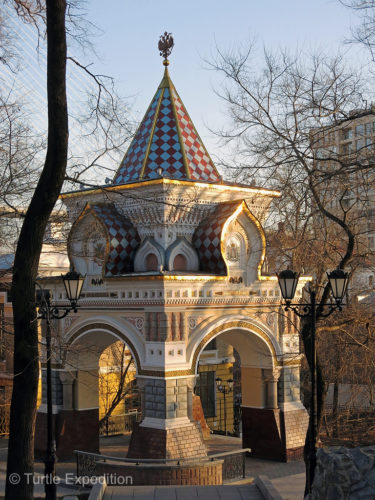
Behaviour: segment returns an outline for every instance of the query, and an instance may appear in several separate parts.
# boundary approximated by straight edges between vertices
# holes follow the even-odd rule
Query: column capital
[[[59,373],[59,377],[61,382],[63,385],[68,384],[73,384],[74,380],[77,378],[77,372],[75,371],[60,371]]]
[[[272,369],[265,369],[264,372],[264,381],[267,382],[278,382],[278,381],[280,377],[282,368],[280,367],[275,367]]]

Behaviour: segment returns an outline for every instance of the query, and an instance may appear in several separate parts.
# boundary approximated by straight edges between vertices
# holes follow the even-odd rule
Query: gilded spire
[[[189,116],[168,74],[168,58],[175,43],[170,33],[165,32],[160,38],[158,46],[165,68],[163,78],[129,147],[114,178],[113,184],[118,185],[145,179],[155,179],[160,178],[160,168],[163,175],[173,179],[189,179],[204,182],[220,182],[221,178]]]
[[[174,41],[172,35],[171,37],[171,33],[165,32],[164,35],[161,35],[158,43],[158,47],[160,55],[164,58],[163,65],[168,67],[169,63],[168,58],[171,53],[174,46]]]

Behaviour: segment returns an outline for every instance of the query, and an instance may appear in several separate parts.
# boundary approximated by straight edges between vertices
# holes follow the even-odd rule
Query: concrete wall
[[[262,375],[262,370],[259,368],[251,368],[241,367],[241,378],[242,400],[242,405],[252,407],[264,407],[264,395]]]

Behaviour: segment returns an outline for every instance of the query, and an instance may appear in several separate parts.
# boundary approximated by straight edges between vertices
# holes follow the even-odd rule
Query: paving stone
[[[175,487],[165,487],[157,486],[159,487],[155,487],[154,495],[154,499],[157,500],[176,500],[176,494]]]

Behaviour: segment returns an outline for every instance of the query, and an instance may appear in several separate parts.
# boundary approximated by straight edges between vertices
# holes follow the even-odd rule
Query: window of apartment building
[[[329,131],[328,137],[328,141],[329,143],[333,143],[335,140],[335,132],[331,131],[330,133]]]
[[[366,137],[365,142],[366,148],[371,148],[373,145],[373,139],[370,137]]]
[[[350,128],[346,128],[342,130],[342,139],[344,140],[348,140],[352,139],[352,129]]]
[[[196,392],[200,397],[204,414],[206,418],[215,417],[216,413],[216,394],[215,371],[208,371],[206,372],[200,372],[197,385]]]
[[[374,250],[375,248],[375,237],[373,236],[368,236],[368,246],[370,250]]]
[[[374,277],[373,275],[369,275],[368,280],[368,284],[371,288],[373,286],[374,282]]]
[[[357,151],[361,150],[364,146],[364,143],[363,139],[360,139],[356,140],[356,151]]]
[[[365,129],[364,124],[360,124],[355,127],[355,134],[358,135],[363,136],[364,134]]]
[[[327,156],[327,150],[323,148],[318,148],[316,151],[316,159],[321,160],[326,158]]]
[[[347,144],[343,144],[341,150],[342,148],[342,154],[352,154],[353,150],[353,146],[352,143],[345,143]]]
[[[367,136],[371,135],[372,131],[371,123],[366,123],[365,126],[365,135]]]

